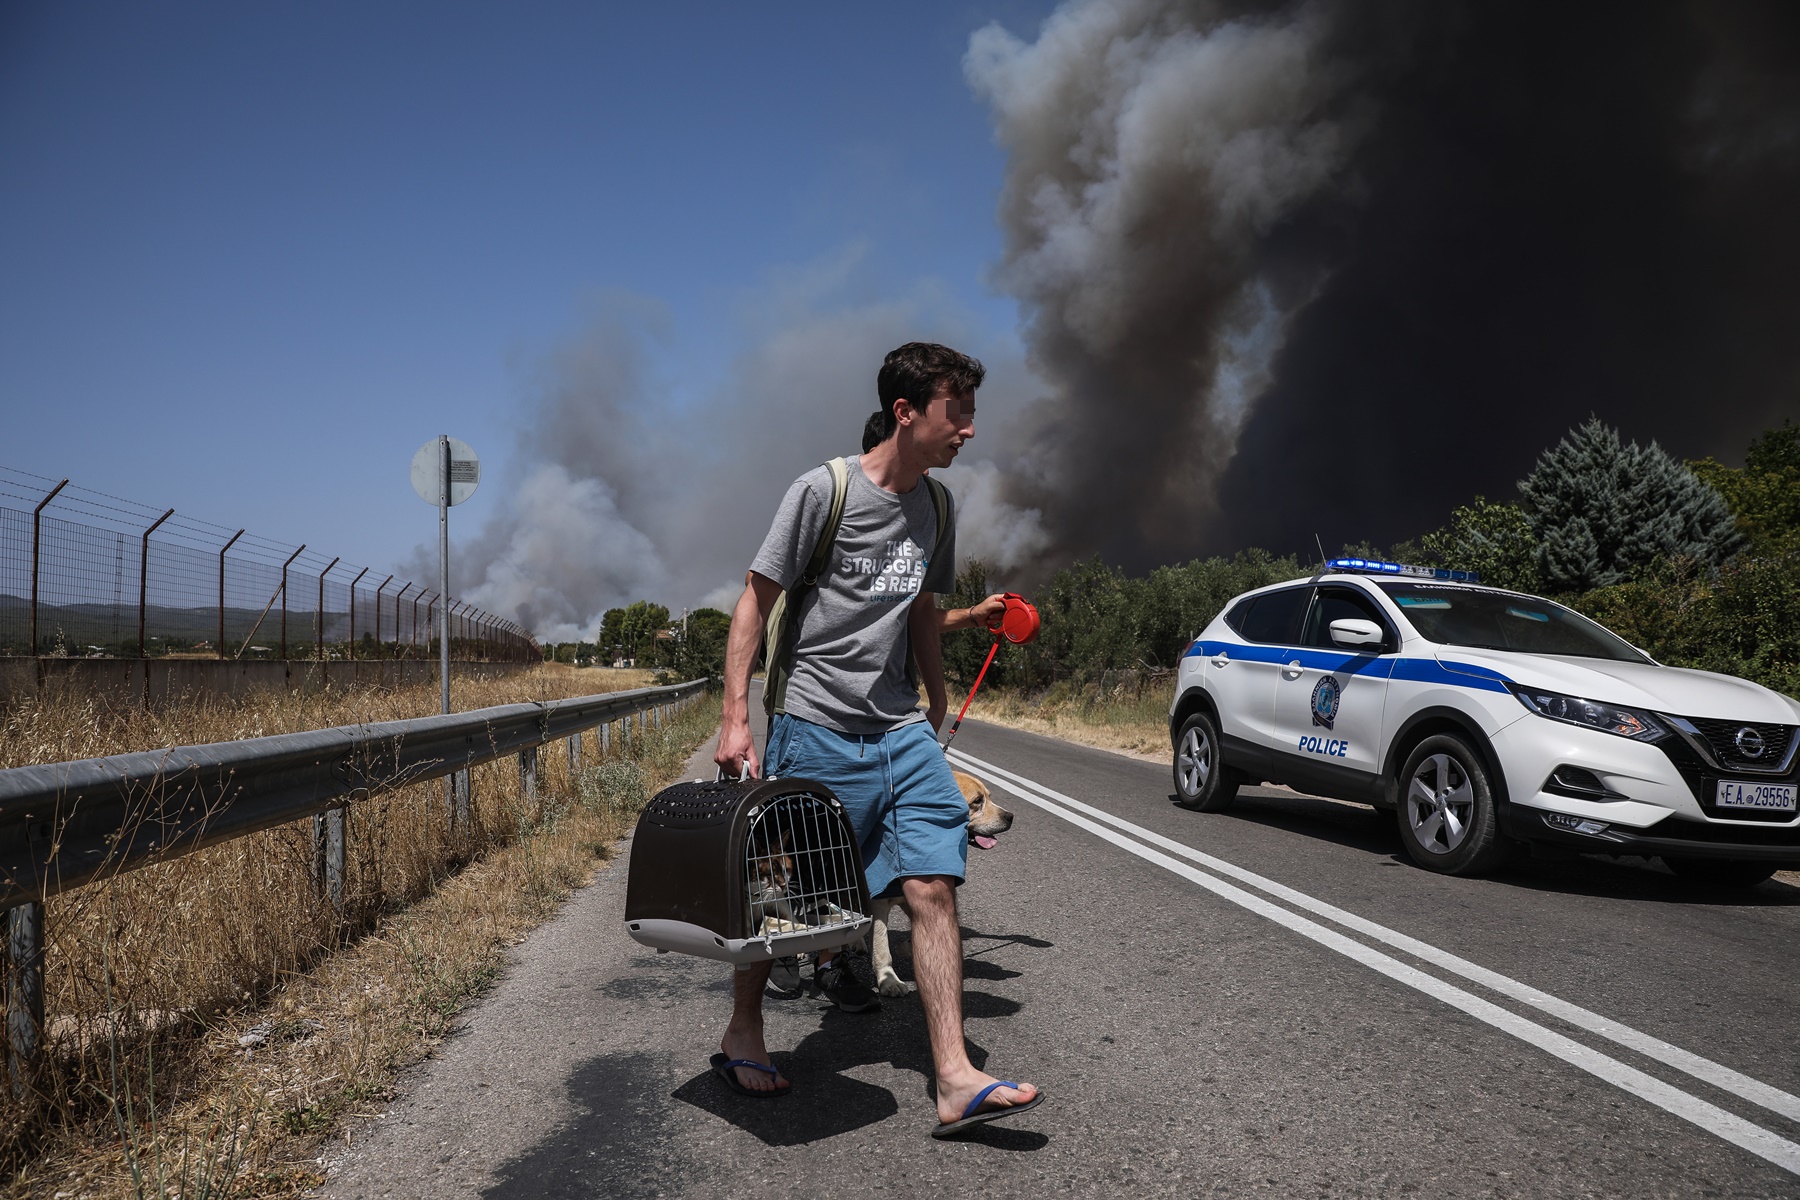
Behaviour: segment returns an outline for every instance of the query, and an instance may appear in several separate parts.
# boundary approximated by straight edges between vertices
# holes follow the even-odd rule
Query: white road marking
[[[1800,1098],[1715,1062],[1423,942],[1100,810],[1021,776],[953,751],[984,771],[1003,777],[1160,847],[1395,948],[1633,1050],[1794,1121],[1800,1121]]]
[[[1161,845],[1168,840],[954,749],[951,757],[1008,793],[1338,953],[1539,1048],[1690,1123],[1800,1176],[1800,1145],[1598,1051],[1245,890],[1129,838],[1085,816],[1084,812],[1130,829]],[[1170,846],[1233,876],[1251,874],[1174,842]],[[1264,879],[1259,886],[1312,900]],[[1666,1045],[1639,1033],[1647,1043]],[[1427,944],[1406,940],[1427,950]]]

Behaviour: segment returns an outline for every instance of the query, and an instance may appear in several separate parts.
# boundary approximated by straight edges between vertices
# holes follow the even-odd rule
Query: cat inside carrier
[[[846,945],[863,938],[871,923],[871,903],[853,828],[839,799],[823,784],[803,779],[681,782],[657,794],[641,813],[632,842],[625,919],[631,937],[660,951],[677,951],[741,965]]]

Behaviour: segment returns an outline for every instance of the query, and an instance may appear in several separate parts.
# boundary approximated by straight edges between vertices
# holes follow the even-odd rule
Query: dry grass
[[[1168,710],[1171,698],[1170,684],[1155,682],[1125,684],[1103,690],[1060,683],[1037,693],[982,688],[969,711],[969,717],[1083,744],[1163,761],[1169,760]],[[952,717],[963,701],[958,694],[949,706]]]
[[[601,761],[590,734],[581,771],[572,773],[559,743],[541,754],[537,804],[526,804],[510,757],[472,771],[472,834],[465,842],[446,833],[442,782],[423,783],[350,807],[344,919],[314,895],[310,822],[267,831],[54,899],[46,907],[50,1063],[33,1110],[0,1107],[0,1160],[11,1196],[282,1195],[311,1185],[319,1141],[350,1114],[387,1096],[396,1071],[426,1055],[459,1009],[496,978],[506,947],[547,916],[604,861],[648,794],[672,777],[718,722],[715,700],[697,704],[661,733],[639,736]],[[155,711],[113,707],[91,697],[53,697],[6,712],[1,766],[435,713],[435,688],[306,697],[271,693],[237,701],[204,699]],[[453,686],[458,709],[644,686],[649,673],[549,666],[520,676]],[[198,1181],[202,1167],[232,1181],[228,1191]]]

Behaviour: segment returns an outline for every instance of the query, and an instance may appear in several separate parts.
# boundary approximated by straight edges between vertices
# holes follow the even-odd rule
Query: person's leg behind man
[[[771,964],[764,962],[733,969],[733,1013],[721,1043],[721,1052],[726,1060],[773,1065],[765,1044],[762,1007],[764,989],[770,973]],[[790,1083],[777,1072],[745,1066],[727,1067],[742,1087],[748,1091],[775,1093],[787,1091]]]

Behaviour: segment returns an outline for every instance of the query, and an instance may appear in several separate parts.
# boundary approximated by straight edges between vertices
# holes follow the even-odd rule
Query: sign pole
[[[468,500],[479,483],[479,460],[470,446],[447,435],[440,435],[420,446],[414,455],[410,470],[412,486],[422,500],[439,508],[439,595],[436,601],[438,621],[441,710],[446,715],[452,713],[450,675],[452,628],[452,608],[449,584],[448,508]],[[466,768],[446,777],[446,797],[451,831],[467,831],[469,807],[469,776]]]
[[[440,592],[446,598],[440,610],[440,674],[441,712],[447,716],[451,711],[450,680],[449,567],[448,511],[451,499],[451,451],[447,435],[440,435],[438,442],[438,455],[440,539]],[[467,824],[463,801],[462,773],[458,772],[446,777],[446,813],[452,833],[464,832]]]
[[[440,610],[440,664],[441,712],[447,716],[451,711],[450,687],[449,582],[449,566],[448,509],[450,505],[451,475],[451,451],[448,435],[440,435],[439,446],[440,592],[446,599]]]

